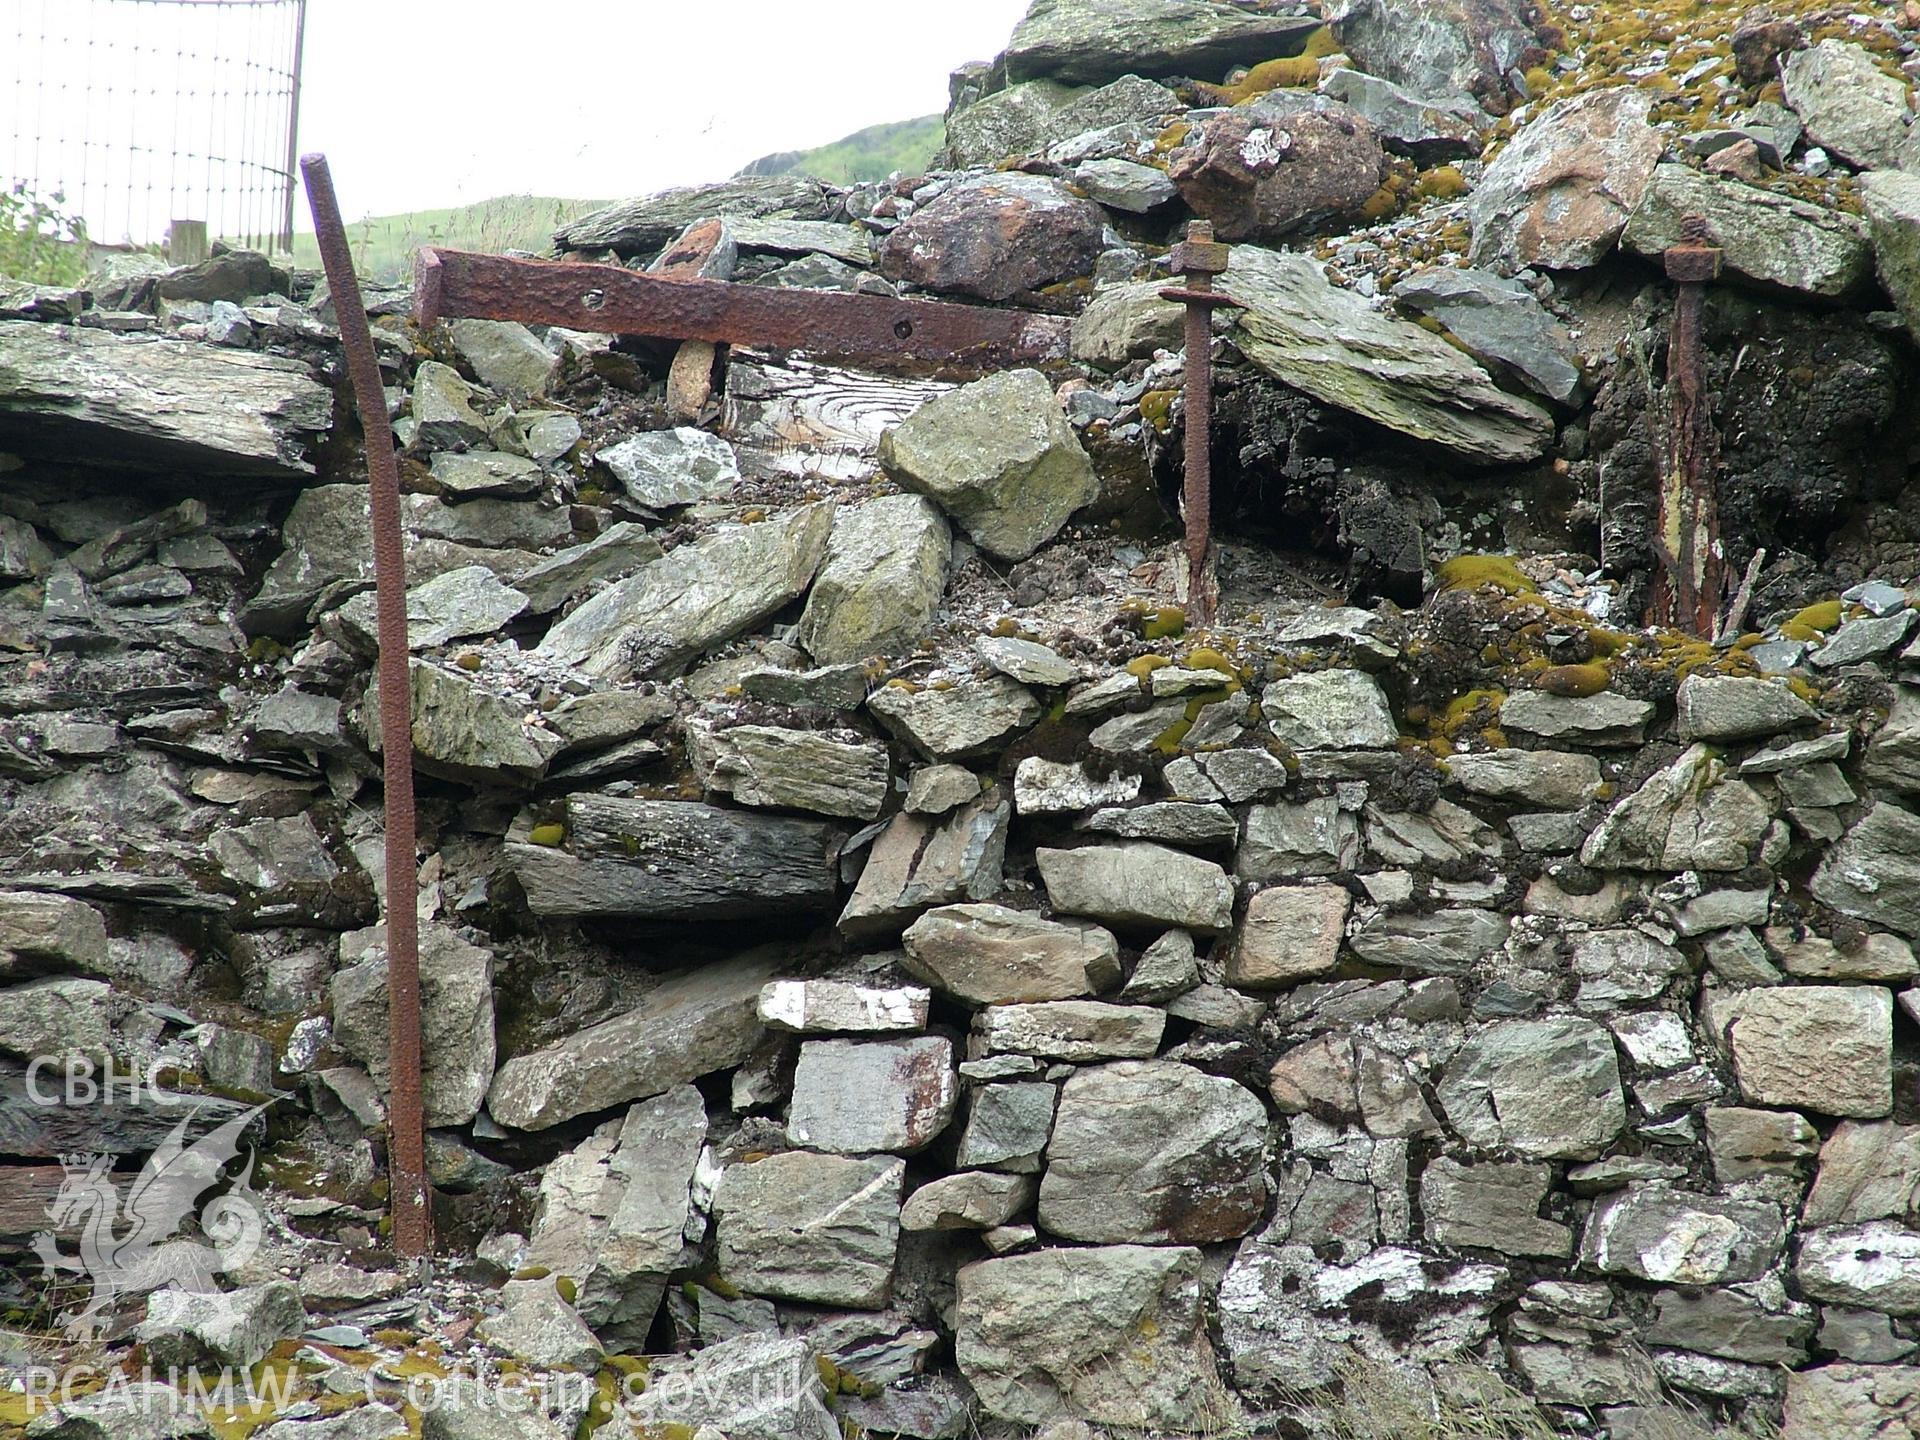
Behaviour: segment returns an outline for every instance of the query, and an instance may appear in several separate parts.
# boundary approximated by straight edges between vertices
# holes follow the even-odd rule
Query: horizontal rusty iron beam
[[[1060,360],[1067,357],[1070,321],[1062,317],[927,301],[661,277],[610,266],[518,259],[427,248],[418,253],[415,312],[423,327],[444,318],[486,318],[554,325],[594,332],[797,350],[844,359],[891,357],[977,369]]]

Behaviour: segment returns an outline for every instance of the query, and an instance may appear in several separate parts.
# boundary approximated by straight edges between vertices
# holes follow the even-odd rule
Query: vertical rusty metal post
[[[405,1257],[423,1257],[431,1250],[431,1229],[424,1152],[416,846],[405,563],[400,516],[398,469],[379,366],[344,224],[324,154],[308,154],[300,162],[366,446],[370,486],[377,609],[379,705],[384,780],[387,956],[391,1090],[388,1107],[390,1199],[394,1247]]]
[[[1214,308],[1240,303],[1213,290],[1213,278],[1229,268],[1230,247],[1214,241],[1211,222],[1198,220],[1189,223],[1186,240],[1173,248],[1171,267],[1183,276],[1186,285],[1161,289],[1162,298],[1185,304],[1184,443],[1184,476],[1182,502],[1188,560],[1188,608],[1190,619],[1203,624],[1213,621],[1217,600],[1211,539],[1211,473],[1210,440],[1212,407],[1211,316]]]
[[[1717,443],[1707,396],[1703,348],[1704,287],[1720,274],[1722,256],[1701,216],[1689,215],[1682,220],[1680,242],[1664,252],[1664,269],[1675,286],[1675,303],[1670,332],[1667,383],[1669,433],[1661,471],[1654,543],[1657,559],[1651,621],[1713,638],[1725,589],[1724,558],[1720,547],[1715,469]]]

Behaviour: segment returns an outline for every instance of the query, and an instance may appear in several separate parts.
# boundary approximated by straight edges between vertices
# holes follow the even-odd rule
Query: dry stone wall
[[[309,1409],[254,1417],[274,1440],[343,1434],[729,1436],[1256,1433],[1409,1433],[1420,1415],[1498,1435],[1896,1437],[1920,1414],[1920,647],[1900,384],[1912,371],[1900,146],[1845,45],[1792,22],[1742,30],[1739,133],[1703,155],[1658,87],[1602,86],[1504,5],[1365,5],[1326,18],[1216,5],[1042,0],[999,64],[956,76],[953,172],[849,189],[768,177],[624,203],[568,228],[560,247],[639,266],[709,215],[726,221],[712,278],[1079,309],[1069,365],[911,381],[736,351],[698,415],[667,413],[664,358],[604,337],[470,320],[422,334],[398,294],[373,296],[403,462],[420,855],[426,1101],[440,1263],[407,1273],[384,1247],[387,1001],[368,505],[318,277],[221,260],[157,281],[132,260],[76,291],[0,283],[0,1302],[0,1364],[94,1354],[60,1333],[34,1245],[83,1150],[136,1172],[194,1098],[194,1135],[272,1101],[255,1129],[261,1248],[207,1295],[126,1295],[100,1354],[299,1368]],[[1748,627],[1714,642],[1640,626],[1660,291],[1639,260],[1702,195],[1752,219],[1725,237],[1738,290],[1715,313],[1729,547],[1740,561],[1818,512],[1814,536],[1759,563]],[[1249,235],[1224,283],[1247,308],[1219,331],[1222,618],[1188,629],[1175,532],[1154,501],[1178,426],[1178,320],[1155,295],[1183,206],[1235,214]],[[1411,160],[1478,190],[1424,195],[1454,258],[1407,275],[1411,228],[1278,248],[1369,215],[1298,214],[1248,138],[1294,125],[1374,190]],[[30,1067],[157,1077],[113,1104],[36,1102]],[[1870,182],[1862,221],[1817,176],[1800,123]],[[28,1434],[112,1434],[123,1396],[77,1399]],[[503,1367],[550,1388],[504,1431],[489,1404]],[[1760,136],[1779,185],[1702,169]],[[1570,211],[1550,178],[1595,152],[1611,158]],[[398,1378],[478,1381],[421,1416]],[[1230,527],[1263,504],[1295,535],[1281,548]],[[1381,16],[1406,11],[1447,44],[1409,48]],[[370,1384],[352,1419],[320,1412]]]

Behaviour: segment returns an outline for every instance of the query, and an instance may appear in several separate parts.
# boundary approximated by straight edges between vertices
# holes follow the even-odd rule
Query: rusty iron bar
[[[377,607],[379,704],[384,788],[387,957],[390,1083],[388,1110],[390,1202],[394,1248],[404,1257],[425,1257],[431,1248],[431,1219],[424,1150],[415,812],[405,562],[401,527],[398,470],[380,370],[343,220],[324,154],[304,155],[300,163],[366,447]]]
[[[604,333],[798,350],[840,358],[900,357],[933,364],[950,363],[982,370],[1065,359],[1071,323],[1063,317],[930,301],[768,287],[638,273],[613,266],[518,259],[427,248],[418,253],[414,313],[424,328],[444,318],[503,319]]]
[[[1173,248],[1171,267],[1185,279],[1185,286],[1162,288],[1161,297],[1185,305],[1184,434],[1184,469],[1182,503],[1188,561],[1187,607],[1190,619],[1202,625],[1213,621],[1218,601],[1211,534],[1211,428],[1212,411],[1211,318],[1214,308],[1240,305],[1238,301],[1213,289],[1213,278],[1229,269],[1230,247],[1215,241],[1210,221],[1190,221],[1185,241]]]
[[[1724,561],[1718,529],[1718,502],[1715,475],[1717,444],[1707,393],[1703,349],[1704,287],[1720,274],[1722,256],[1701,216],[1683,217],[1679,243],[1664,251],[1664,269],[1676,290],[1669,340],[1667,382],[1669,432],[1660,478],[1654,545],[1657,561],[1650,621],[1711,639],[1715,634],[1725,586]]]

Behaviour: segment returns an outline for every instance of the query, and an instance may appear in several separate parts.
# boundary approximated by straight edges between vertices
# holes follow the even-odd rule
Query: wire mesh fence
[[[144,245],[162,242],[175,221],[205,222],[207,235],[262,249],[291,249],[301,56],[307,0],[0,0],[0,181],[81,218],[95,243]]]

